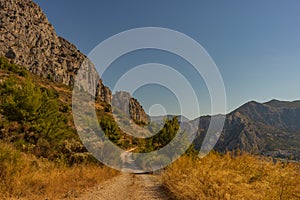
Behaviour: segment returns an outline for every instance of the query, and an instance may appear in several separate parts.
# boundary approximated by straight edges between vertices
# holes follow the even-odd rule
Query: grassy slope
[[[0,199],[18,199],[18,198],[34,200],[43,199],[59,199],[72,197],[76,197],[87,188],[91,187],[117,174],[118,173],[114,170],[94,164],[77,165],[75,166],[69,167],[63,164],[59,165],[46,159],[37,158],[30,154],[23,153],[16,149],[11,145],[0,142]]]
[[[177,199],[187,199],[191,200],[196,199],[230,199],[234,200],[243,199],[247,200],[258,199],[280,200],[281,199],[300,199],[300,164],[276,163],[246,154],[233,157],[229,153],[225,155],[220,155],[215,153],[211,153],[203,159],[188,157],[183,157],[167,168],[163,174],[163,178],[164,184]]]
[[[66,86],[52,82],[51,79],[44,79],[29,73],[25,68],[13,64],[4,58],[0,58],[0,82],[1,86],[0,91],[5,92],[10,90],[4,88],[6,83],[14,83],[9,87],[15,90],[15,91],[7,94],[2,94],[0,102],[0,199],[13,198],[38,199],[46,199],[44,198],[57,199],[67,197],[75,197],[79,195],[81,191],[117,174],[117,172],[101,165],[94,160],[85,149],[78,138],[72,118],[71,107],[71,89]],[[21,94],[28,85],[30,94],[23,93],[20,97],[25,97],[29,99],[28,106],[32,106],[35,101],[31,96],[46,100],[37,101],[37,105],[45,102],[54,108],[49,110],[49,116],[42,116],[44,118],[38,122],[29,120],[31,116],[27,116],[22,112],[24,116],[14,119],[17,114],[6,111],[9,106],[4,105],[9,98],[16,99],[10,102],[13,108],[19,108],[13,104],[23,99],[14,98],[20,95],[16,92],[19,86],[25,88],[20,90]],[[45,128],[48,125],[57,126],[48,122],[51,116],[62,121],[59,126],[51,128],[46,132],[39,127]],[[97,111],[103,116],[110,115],[104,111],[106,104],[102,102],[97,102]],[[25,108],[28,113],[39,115],[29,109]],[[40,90],[49,93],[49,95],[43,95]]]

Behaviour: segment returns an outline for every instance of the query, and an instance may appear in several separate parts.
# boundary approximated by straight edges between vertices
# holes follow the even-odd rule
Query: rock
[[[5,57],[6,57],[10,59],[15,59],[16,57],[16,56],[15,52],[11,49],[9,49],[7,53],[6,52]]]
[[[137,100],[133,98],[130,98],[129,103],[129,112],[131,117],[135,122],[143,124],[148,124],[148,117],[143,108]]]
[[[81,65],[86,58],[75,46],[63,38],[59,37],[43,12],[39,6],[30,0],[0,0],[0,56],[5,56],[10,59],[13,59],[16,64],[24,66],[29,69],[32,73],[45,78],[50,77],[53,81],[73,87],[75,76],[76,75]],[[102,100],[108,103],[111,103],[111,91],[103,84],[100,78],[97,87],[97,96]]]
[[[131,97],[131,95],[127,92],[120,91],[115,94],[114,93],[112,100],[112,104],[113,108],[116,108],[120,110],[126,115],[130,116],[130,118],[134,121],[139,124],[147,124],[150,122],[149,121],[148,117],[143,108],[137,100]]]
[[[129,114],[129,101],[131,97],[131,95],[127,92],[120,91],[116,92],[113,96],[112,101],[112,105],[113,109],[116,108],[120,109],[123,113],[129,116],[130,112]]]
[[[96,96],[101,100],[99,101],[103,101],[108,103],[111,104],[112,98],[112,94],[109,88],[106,86],[102,84],[102,80],[100,78],[99,84],[97,86],[96,92]]]

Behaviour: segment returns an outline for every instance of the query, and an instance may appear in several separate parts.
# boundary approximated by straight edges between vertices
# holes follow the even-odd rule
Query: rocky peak
[[[143,108],[140,104],[136,99],[131,97],[131,95],[127,92],[120,91],[115,94],[114,93],[112,100],[112,104],[113,108],[116,108],[123,112],[126,115],[130,116],[131,119],[137,123],[146,124],[148,124],[149,120],[148,117]]]
[[[32,73],[72,87],[74,84],[74,78],[81,65],[86,58],[75,46],[63,38],[59,37],[43,12],[39,6],[30,0],[0,0],[0,56],[4,56],[12,60],[17,64],[27,67]],[[101,79],[97,84],[97,91],[96,95],[103,101],[111,104],[111,94],[110,89],[103,85]]]
[[[132,98],[130,98],[129,103],[129,112],[131,117],[135,122],[144,124],[148,124],[148,117],[143,108],[137,100],[138,99]]]

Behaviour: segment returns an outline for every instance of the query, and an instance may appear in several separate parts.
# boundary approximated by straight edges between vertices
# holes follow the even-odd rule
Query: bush
[[[108,138],[110,140],[116,144],[119,144],[119,140],[120,140],[122,134],[119,129],[116,123],[111,117],[105,116],[100,119],[100,125],[105,134]]]
[[[28,75],[28,70],[27,72],[26,68],[19,66],[11,62],[6,58],[4,57],[0,57],[0,69],[4,70],[8,70],[9,71],[17,74],[24,77]]]
[[[67,119],[61,112],[68,112],[67,106],[60,111],[58,96],[56,92],[46,88],[37,86],[34,84],[30,77],[26,77],[24,81],[12,76],[0,84],[0,113],[10,122],[18,123],[17,124],[20,129],[12,131],[7,131],[12,141],[20,145],[24,149],[30,150],[38,156],[53,158],[58,156],[62,145],[63,145],[64,140],[71,138],[77,138],[74,132],[72,132]]]

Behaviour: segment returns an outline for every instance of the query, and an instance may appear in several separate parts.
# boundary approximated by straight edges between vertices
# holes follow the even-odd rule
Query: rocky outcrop
[[[113,95],[112,102],[113,110],[114,108],[118,109],[124,114],[128,116],[134,121],[137,123],[142,124],[148,124],[149,120],[148,117],[143,108],[137,100],[131,97],[131,96],[128,92],[118,91],[120,92],[115,92],[117,93]]]
[[[73,86],[75,77],[82,63],[87,58],[75,46],[66,40],[58,36],[55,31],[53,26],[49,22],[47,18],[39,6],[30,0],[0,0],[0,56],[4,56],[12,60],[17,64],[27,67],[32,73],[66,85]],[[110,103],[111,101],[111,93],[107,87],[103,85],[101,79],[97,84],[97,96],[103,101]]]
[[[148,117],[143,108],[138,101],[134,98],[130,98],[129,103],[129,112],[131,117],[135,122],[143,124],[148,124]]]

